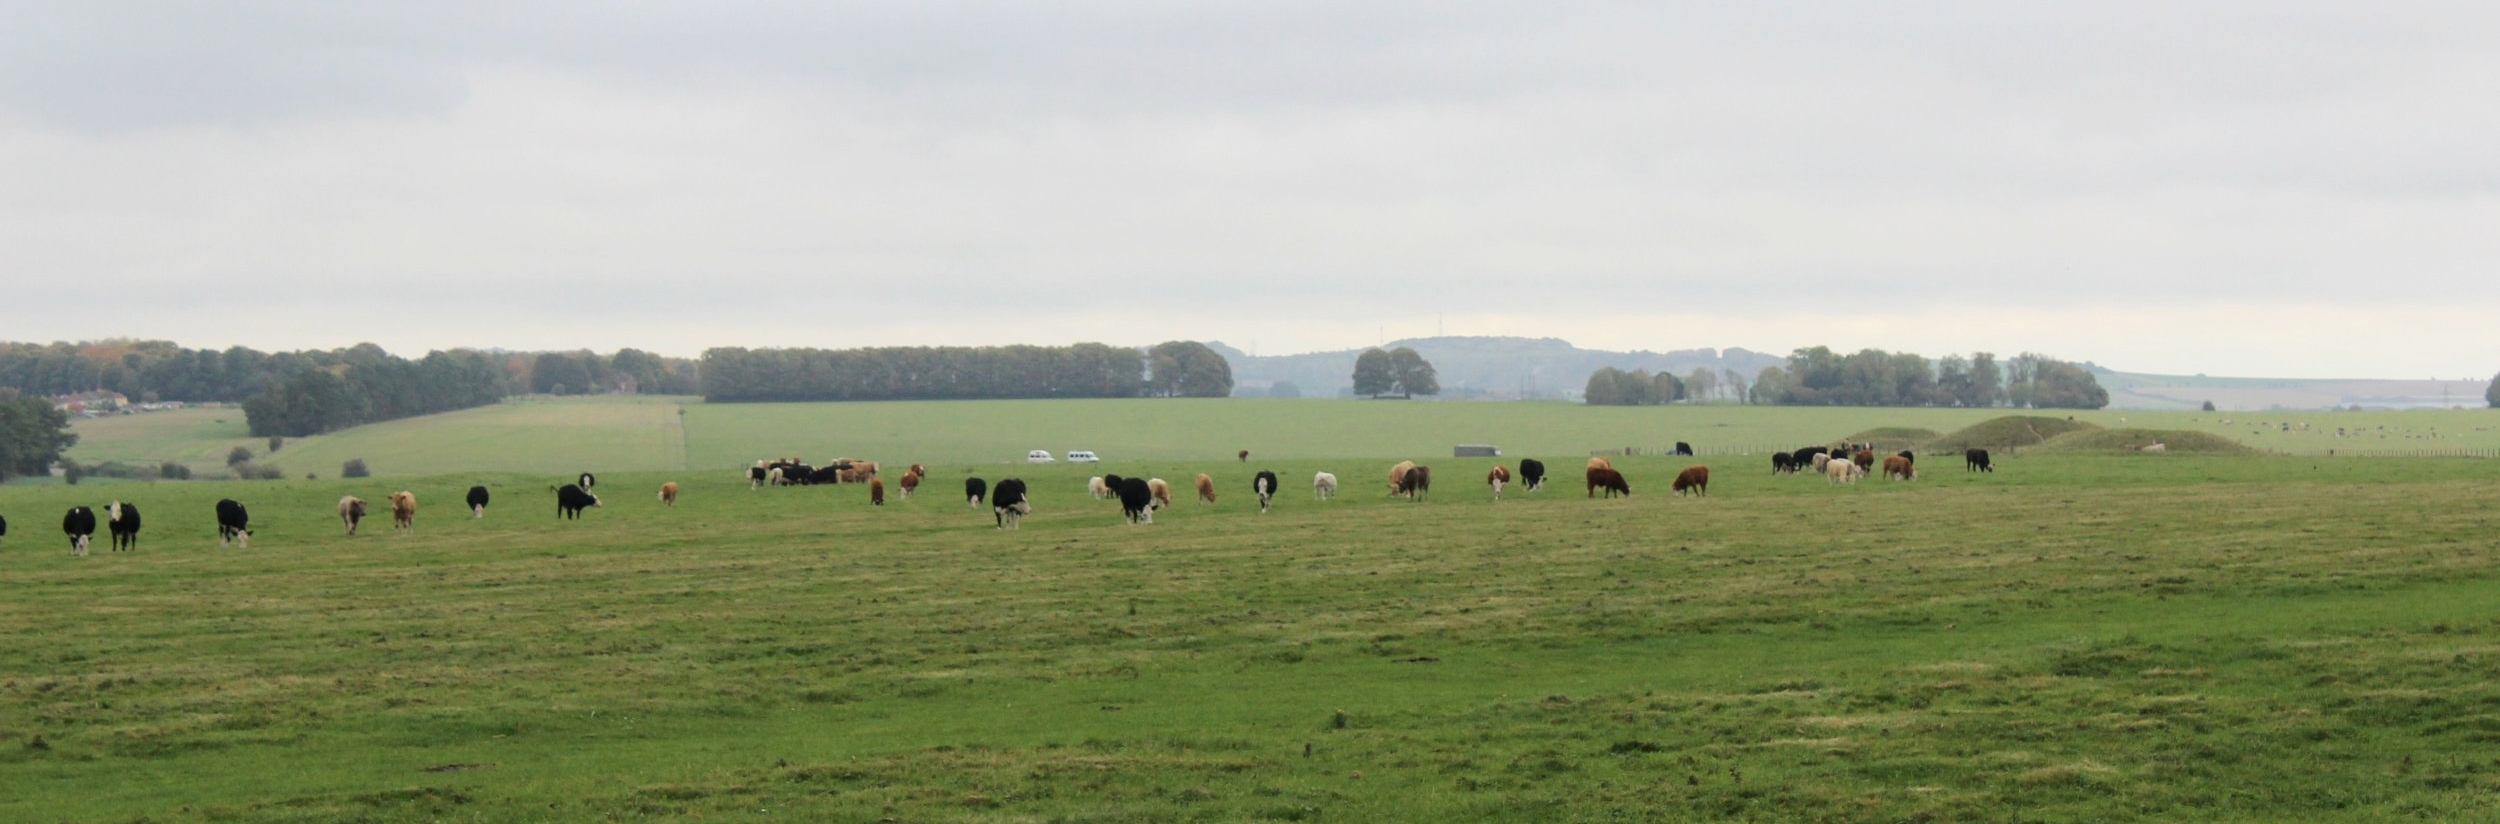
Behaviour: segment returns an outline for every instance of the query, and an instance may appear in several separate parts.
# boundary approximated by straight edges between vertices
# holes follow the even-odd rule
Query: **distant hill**
[[[2306,410],[2331,408],[2404,409],[2485,406],[2483,395],[2488,380],[2292,379],[2160,375],[2121,372],[2090,366],[2098,382],[2110,393],[2111,409],[2196,409],[2209,400],[2221,411]]]
[[[1578,399],[1591,373],[1605,367],[1687,375],[1698,367],[1716,372],[1732,368],[1749,380],[1765,366],[1784,365],[1785,357],[1736,348],[1622,352],[1583,349],[1557,338],[1451,336],[1398,340],[1381,348],[1412,347],[1434,366],[1445,399]],[[1232,369],[1237,395],[1264,396],[1277,381],[1292,381],[1305,397],[1338,397],[1350,394],[1353,366],[1362,349],[1275,356],[1253,356],[1217,341],[1207,345],[1225,357]]]

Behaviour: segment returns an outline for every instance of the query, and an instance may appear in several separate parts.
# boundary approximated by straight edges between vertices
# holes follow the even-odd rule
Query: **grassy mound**
[[[2098,430],[2096,425],[2061,417],[2016,415],[1994,418],[1935,439],[1926,444],[1929,450],[1959,450],[1973,448],[1998,449],[2039,445],[2059,436],[2074,432]]]
[[[2037,449],[2044,452],[2110,452],[2141,451],[2141,447],[2156,442],[2164,444],[2166,453],[2211,454],[2252,454],[2257,450],[2223,436],[2199,431],[2128,428],[2097,429],[2069,432],[2039,445]]]
[[[1876,451],[1888,453],[1904,449],[1918,449],[1940,437],[1940,433],[1931,429],[1912,427],[1877,427],[1849,435],[1844,441],[1848,443],[1861,443],[1870,445]]]

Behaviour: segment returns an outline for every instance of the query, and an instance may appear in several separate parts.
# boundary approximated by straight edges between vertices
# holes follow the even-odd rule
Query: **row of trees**
[[[45,398],[22,393],[12,389],[0,388],[0,482],[16,476],[47,474],[62,452],[77,442],[78,435],[68,432],[68,417]]]
[[[558,395],[602,393],[686,395],[701,394],[702,388],[698,364],[693,359],[669,358],[632,348],[624,348],[605,358],[587,350],[540,353],[530,361],[528,385],[533,392]]]
[[[1400,347],[1394,350],[1383,350],[1374,346],[1357,357],[1352,379],[1354,394],[1375,398],[1395,393],[1407,399],[1417,395],[1436,395],[1441,391],[1433,366],[1411,347]]]
[[[306,436],[367,423],[474,407],[497,402],[506,396],[510,387],[507,374],[489,357],[476,351],[449,352],[435,351],[416,362],[390,355],[369,343],[342,351],[340,363],[300,370],[243,402],[245,416],[253,436]]]
[[[1750,398],[1753,403],[1792,405],[2013,407],[2096,409],[2108,405],[2108,395],[2089,371],[2078,365],[2035,353],[2024,353],[1999,364],[1991,353],[1979,352],[1968,357],[1952,355],[1932,363],[1920,355],[1868,349],[1844,356],[1821,346],[1795,350],[1784,367],[1765,367],[1753,383]]]
[[[705,352],[701,365],[703,393],[708,402],[1052,398],[1120,398],[1141,396],[1222,397],[1231,394],[1233,381],[1229,365],[1220,355],[1198,342],[1172,341],[1145,350],[1088,342],[1065,347],[1017,346],[983,347],[890,347],[841,350],[714,348]]]
[[[1644,369],[1628,372],[1612,367],[1604,367],[1591,374],[1584,391],[1584,400],[1589,405],[1661,405],[1687,399],[1687,383],[1673,374],[1664,372],[1653,374]],[[1707,375],[1709,370],[1697,370],[1696,375]]]

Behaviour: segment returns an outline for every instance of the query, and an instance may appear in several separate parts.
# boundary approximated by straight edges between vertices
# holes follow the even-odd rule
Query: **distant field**
[[[1635,497],[1589,501],[1571,481],[1495,504],[1479,479],[1491,460],[1431,459],[1440,482],[1423,503],[1383,497],[1384,456],[1285,457],[1350,435],[1275,436],[1248,465],[1154,440],[1075,442],[1116,456],[1100,468],[939,461],[922,496],[871,508],[859,486],[750,490],[723,471],[603,472],[604,505],[577,522],[554,520],[543,470],[380,479],[0,487],[0,585],[0,820],[52,822],[813,821],[2455,821],[2499,818],[2500,546],[2492,540],[2492,461],[2159,456],[2007,456],[1986,476],[1938,456],[1921,480],[1837,486],[1724,459],[1623,458]],[[689,408],[694,433],[822,425],[857,436],[818,448],[899,453],[924,426],[978,427],[897,404],[892,414],[823,407]],[[1182,503],[1137,528],[1081,488],[1100,469],[1221,482],[1217,504]],[[65,505],[135,500],[150,519],[137,552],[71,559],[54,525]],[[999,532],[956,491],[972,472],[1030,479],[1039,509],[1020,532]],[[385,515],[342,537],[333,502],[406,486],[423,504],[412,536],[393,535]],[[250,503],[260,532],[249,549],[216,548],[208,512],[221,495]],[[1848,410],[1796,410],[1792,424],[1855,431],[1889,420]],[[1692,462],[1717,469],[1708,498],[1668,496],[1665,479]],[[1278,510],[1256,512],[1248,473],[1267,466],[1286,478]],[[673,412],[673,404],[562,404],[518,416],[593,411]],[[1313,502],[1308,478],[1323,468],[1343,477],[1340,500]],[[456,503],[473,481],[498,495],[483,521]],[[1570,433],[1574,408],[1520,406],[1519,427],[1552,416]],[[1137,403],[1141,420],[1222,406]],[[1372,453],[1428,438],[1383,427]],[[652,500],[663,479],[687,485],[675,510]],[[488,435],[457,450],[519,449],[523,442]],[[1371,415],[1371,405],[1318,403],[1314,414]],[[1145,425],[1115,418],[1110,427],[1053,430],[1096,437]]]
[[[1490,442],[1510,456],[1584,456],[1595,450],[1658,449],[1683,440],[1708,453],[1786,449],[1886,427],[1951,432],[2011,410],[1709,406],[1595,407],[1555,402],[1496,403],[1238,399],[750,404],[704,404],[690,398],[601,398],[527,399],[473,410],[379,424],[291,442],[269,461],[299,478],[308,472],[329,478],[349,458],[363,458],[380,477],[410,477],[469,471],[530,472],[559,475],[585,470],[733,469],[763,457],[790,455],[815,461],[844,455],[890,462],[1017,463],[1029,449],[1096,451],[1112,460],[1201,460],[1247,449],[1260,458],[1398,458],[1448,455],[1453,444]],[[2113,428],[2188,429],[2227,437],[2259,450],[2307,455],[2500,449],[2500,410],[2472,409],[2371,412],[2200,413],[2111,410],[2076,413],[2046,411]],[[225,453],[238,444],[263,453],[265,443],[245,436],[240,410],[194,410],[80,421],[77,460],[185,461],[202,473],[222,473]]]

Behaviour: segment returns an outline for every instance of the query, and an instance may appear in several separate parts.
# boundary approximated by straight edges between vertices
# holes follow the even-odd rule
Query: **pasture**
[[[1435,467],[1428,500],[1383,496],[1387,459],[1297,455],[1244,437],[1250,463],[1107,444],[1099,467],[1009,465],[913,455],[861,423],[885,412],[816,422],[862,456],[931,463],[932,479],[913,500],[870,508],[862,486],[748,490],[736,468],[750,455],[795,451],[704,438],[712,408],[689,406],[687,448],[721,466],[667,473],[566,465],[563,472],[448,474],[404,479],[0,487],[0,821],[496,821],[601,820],[1941,821],[2483,819],[2500,816],[2500,540],[2494,540],[2496,464],[2479,460],[2042,455],[2004,457],[1990,476],[1929,455],[1920,481],[1772,477],[1765,458],[1618,459],[1636,494],[1622,501],[1583,498],[1573,453],[1538,455],[1557,470],[1549,489],[1493,503],[1480,481],[1494,460],[1399,454]],[[1083,480],[1101,472],[1219,480],[1219,503],[1184,501],[1141,528],[1123,525]],[[140,502],[150,518],[137,551],[71,559],[56,530],[70,503]],[[993,530],[958,494],[966,475],[1032,483],[1036,510],[1016,533]],[[422,504],[414,535],[394,536],[385,517],[341,537],[334,502],[412,488]],[[550,486],[578,467],[599,470],[606,504],[575,523],[553,519]],[[209,505],[221,495],[253,508],[251,549],[217,548]],[[1667,480],[1691,462],[1714,468],[1708,498],[1666,495]],[[1286,479],[1279,508],[1261,516],[1249,478],[1262,467]],[[473,481],[497,496],[484,521],[469,519],[459,492]],[[1308,482],[1325,468],[1341,479],[1340,500],[1312,502]],[[685,486],[678,508],[654,501],[665,479]]]

